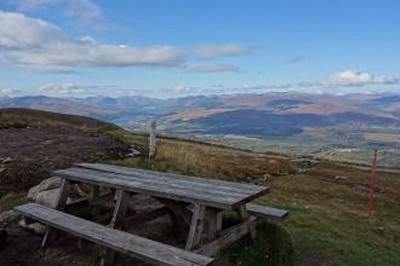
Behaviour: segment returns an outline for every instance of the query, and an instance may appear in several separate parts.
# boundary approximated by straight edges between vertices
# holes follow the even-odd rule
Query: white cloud
[[[400,78],[382,75],[374,75],[370,73],[366,72],[360,72],[352,70],[346,70],[344,71],[335,73],[330,76],[325,82],[326,85],[331,86],[343,86],[350,87],[380,84],[388,85],[393,84],[400,84]]]
[[[79,20],[82,24],[92,26],[103,21],[103,12],[101,8],[92,1],[90,0],[68,0],[67,2],[66,0],[67,7],[65,11],[65,12],[67,16],[75,18]]]
[[[55,42],[65,42],[65,37],[62,33],[59,28],[40,19],[31,19],[20,13],[13,13],[0,11],[0,48],[13,49],[17,50],[22,49],[33,49],[52,44]]]
[[[59,12],[61,11],[64,16],[70,17],[78,21],[81,25],[88,26],[95,26],[100,23],[104,22],[103,12],[100,6],[91,0],[9,0],[7,1],[17,6],[18,9],[25,11],[29,11],[35,9],[42,8],[51,9],[52,12]]]
[[[16,5],[22,10],[27,10],[45,7],[51,5],[55,3],[53,2],[59,2],[56,0],[9,0],[7,1]]]
[[[97,87],[95,86],[80,85],[76,84],[70,83],[67,83],[63,84],[47,84],[40,87],[39,90],[40,91],[47,94],[65,95],[69,95],[82,94],[90,92],[93,89]]]
[[[67,36],[56,26],[43,20],[29,17],[24,14],[0,11],[0,57],[1,61],[42,71],[69,71],[77,67],[127,67],[131,66],[164,67],[184,67],[189,55],[199,55],[199,49],[205,49],[202,56],[215,57],[219,55],[239,55],[241,50],[238,46],[234,45],[211,46],[196,49],[180,48],[165,45],[140,47],[121,44],[121,45],[101,43],[89,36],[85,36],[78,39],[72,39]],[[235,66],[225,65],[210,67],[202,67],[196,69],[210,72],[233,71]]]
[[[191,65],[185,66],[185,71],[189,73],[208,73],[227,72],[238,72],[241,70],[237,66],[229,64],[208,64],[206,65]]]
[[[21,90],[14,88],[5,87],[1,88],[0,86],[0,97],[2,97],[9,96],[7,97],[21,96],[24,92]]]
[[[209,59],[217,57],[226,56],[235,56],[244,55],[249,53],[253,50],[249,47],[239,45],[227,44],[225,45],[213,45],[201,46],[194,49],[194,53],[201,58],[205,59]]]

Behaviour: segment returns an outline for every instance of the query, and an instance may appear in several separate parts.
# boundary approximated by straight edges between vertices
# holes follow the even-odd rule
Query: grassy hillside
[[[220,179],[247,182],[253,182],[271,187],[271,193],[259,199],[259,203],[282,208],[290,209],[290,216],[282,225],[271,223],[262,228],[260,232],[263,237],[253,244],[247,240],[236,245],[223,254],[226,259],[226,265],[384,265],[400,265],[400,193],[400,175],[398,171],[380,172],[378,179],[378,191],[375,198],[376,213],[373,219],[367,219],[367,213],[369,169],[364,167],[341,164],[330,161],[315,161],[301,160],[283,154],[259,153],[235,149],[227,147],[163,137],[158,139],[156,157],[150,161],[144,157],[125,159],[97,158],[97,160],[121,165],[175,172]],[[42,127],[44,124],[51,127],[61,127],[72,126],[78,128],[96,129],[116,139],[145,152],[147,151],[147,136],[133,134],[111,125],[78,117],[63,117],[62,121],[54,114],[40,113],[36,114],[46,116],[45,122],[32,114],[33,122],[28,126]],[[7,116],[29,123],[26,117],[2,113],[2,119]],[[10,201],[10,194],[1,199],[11,206],[19,201]],[[62,153],[55,145],[57,152]]]
[[[15,108],[0,108],[0,129],[13,128],[24,128],[28,127],[39,128],[44,128],[65,127],[86,130],[103,131],[116,130],[120,128],[113,124],[86,117],[80,116],[63,114],[31,109]]]
[[[380,172],[378,179],[378,191],[375,198],[376,204],[376,212],[373,219],[367,219],[368,193],[365,189],[369,179],[370,170],[327,161],[298,163],[286,156],[241,151],[219,146],[173,139],[159,139],[156,158],[151,161],[141,158],[112,161],[117,164],[198,175],[237,181],[247,181],[252,180],[271,187],[271,193],[260,199],[260,203],[272,206],[290,209],[291,215],[282,227],[278,226],[269,235],[279,232],[278,236],[280,240],[287,232],[293,241],[296,265],[400,265],[400,193],[400,172]],[[245,252],[241,248],[232,251],[243,265],[256,265],[253,257],[258,255],[260,265],[266,262],[262,258],[266,251],[253,246]],[[129,143],[146,149],[146,137],[142,135],[134,135],[121,132],[119,136]],[[280,257],[272,261],[274,265],[287,265],[291,262]],[[273,252],[288,254],[286,245]]]
[[[121,141],[111,136],[108,132],[121,129],[114,125],[89,118],[25,109],[0,109],[0,195],[10,191],[23,191],[36,184],[50,175],[51,171],[69,166],[76,162],[87,161],[95,161],[122,157],[128,152],[129,146]]]

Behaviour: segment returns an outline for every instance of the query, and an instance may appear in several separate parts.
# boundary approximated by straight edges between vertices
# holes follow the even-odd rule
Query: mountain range
[[[280,128],[289,129],[286,133],[297,132],[296,128],[319,126],[328,126],[342,124],[363,124],[381,126],[395,126],[399,124],[400,118],[400,95],[392,94],[376,94],[372,95],[354,94],[337,96],[324,94],[290,93],[265,93],[260,94],[223,95],[219,96],[193,96],[169,99],[159,99],[137,96],[128,96],[115,98],[109,97],[61,98],[42,96],[8,97],[0,98],[0,107],[7,108],[16,107],[36,109],[87,116],[118,123],[123,126],[131,122],[154,118],[162,121],[175,122],[189,122],[216,127],[218,132],[230,132],[244,131],[247,127],[259,132],[263,132],[262,128],[269,128],[272,133]]]

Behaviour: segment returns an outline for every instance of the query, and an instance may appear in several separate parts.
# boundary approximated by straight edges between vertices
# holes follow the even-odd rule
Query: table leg
[[[129,193],[125,191],[121,190],[117,190],[116,193],[116,202],[114,210],[111,221],[109,225],[109,227],[114,228],[121,228],[123,224],[122,219],[124,219],[126,214],[128,202],[129,200]],[[116,254],[114,250],[104,249],[102,253],[101,258],[100,264],[101,266],[112,265],[114,258]]]
[[[90,196],[89,197],[89,201],[91,204],[99,198],[99,186],[95,185],[92,185],[91,190]]]
[[[65,207],[67,202],[68,196],[70,192],[71,185],[70,181],[64,178],[61,184],[59,198],[58,196],[56,207],[55,209],[59,210],[63,210]],[[46,244],[50,235],[52,230],[51,229],[49,226],[46,226],[46,229],[45,234],[42,240],[41,246],[42,248],[45,247]]]
[[[197,246],[201,243],[204,225],[205,217],[205,207],[199,204],[194,204],[194,208],[192,217],[188,236],[185,249],[187,250],[191,250]]]
[[[112,228],[119,228],[122,224],[121,220],[125,217],[126,212],[129,198],[129,193],[125,191],[119,190],[116,193],[116,202],[113,214],[111,221],[109,225]]]
[[[223,211],[223,210],[212,208],[207,208],[206,210],[207,224],[207,239],[208,241],[212,241],[215,239],[222,229]]]

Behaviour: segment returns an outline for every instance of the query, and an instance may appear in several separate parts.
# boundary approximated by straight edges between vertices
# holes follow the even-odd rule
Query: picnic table
[[[264,218],[282,219],[287,215],[287,211],[248,203],[268,193],[268,188],[254,184],[233,182],[168,173],[96,163],[82,163],[70,168],[53,172],[54,175],[62,178],[62,184],[59,199],[57,205],[57,210],[63,210],[66,205],[71,186],[76,183],[83,183],[92,185],[90,200],[92,201],[99,197],[99,188],[104,187],[114,189],[116,201],[109,227],[119,229],[129,221],[138,221],[137,217],[132,219],[126,218],[127,207],[131,194],[143,194],[156,199],[164,205],[163,210],[167,209],[176,227],[182,231],[186,236],[185,250],[190,253],[178,253],[199,260],[194,254],[213,256],[220,250],[235,242],[240,238],[249,233],[254,237],[256,225]],[[222,230],[224,211],[236,211],[240,219],[239,223],[229,228]],[[40,214],[34,215],[26,208],[18,211],[34,218],[41,219],[42,223],[47,221]],[[85,238],[85,234],[78,229],[69,227],[66,223],[61,229],[65,228]],[[166,214],[161,211],[156,211],[146,217],[154,218],[159,214]],[[201,263],[193,263],[197,265],[206,265],[210,262],[206,259]],[[43,240],[43,246],[46,242],[50,231],[50,227]],[[105,246],[110,247],[104,239],[99,237]],[[152,256],[141,254],[140,258],[144,259]],[[119,249],[113,249],[123,252],[122,243]],[[54,226],[58,223],[53,221],[49,226]],[[95,237],[90,240],[96,241]],[[87,227],[93,228],[93,225]]]

